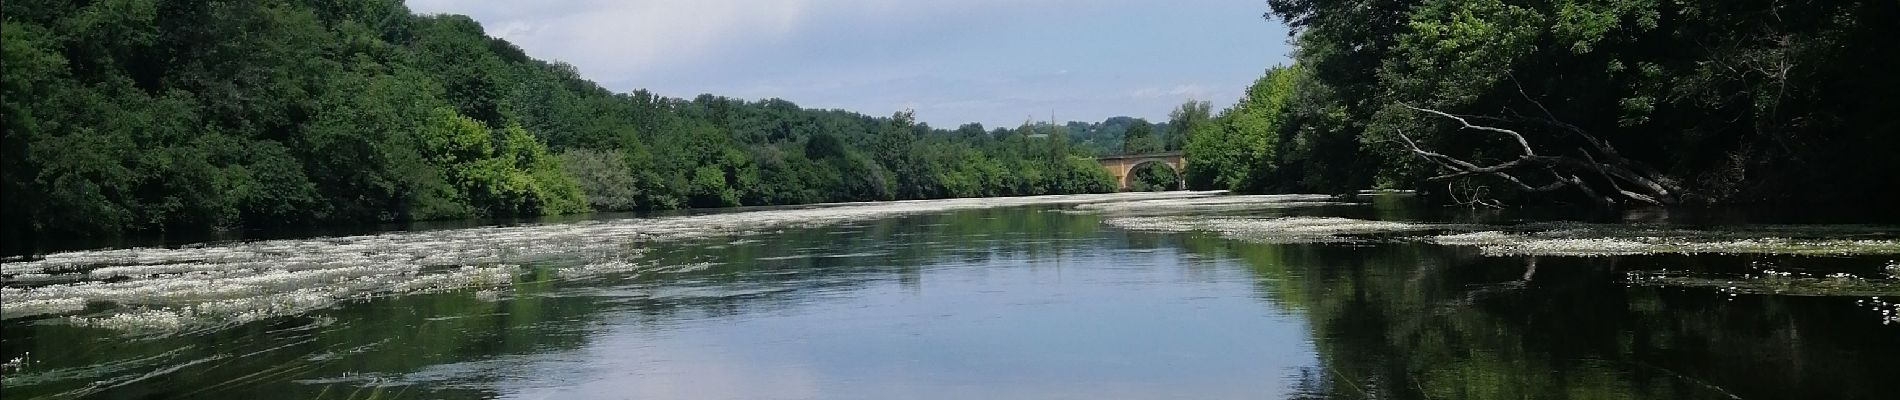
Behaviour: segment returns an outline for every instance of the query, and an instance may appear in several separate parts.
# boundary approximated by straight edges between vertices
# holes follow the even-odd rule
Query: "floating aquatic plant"
[[[27,366],[31,364],[31,352],[26,352],[19,356],[11,359],[3,363],[0,363],[0,374],[10,374],[24,371]]]
[[[143,332],[175,330],[214,324],[238,323],[323,309],[354,298],[474,289],[491,291],[511,284],[526,268],[519,265],[554,259],[583,266],[556,270],[556,277],[575,278],[627,272],[684,273],[711,267],[711,262],[667,265],[637,263],[650,242],[749,234],[799,226],[824,226],[906,214],[1041,204],[1070,204],[1206,197],[1211,193],[1136,193],[860,203],[734,213],[390,233],[355,236],[206,244],[174,248],[105,249],[48,254],[39,259],[12,259],[0,266],[0,319],[83,313],[91,303],[115,306],[91,315],[69,315],[63,319],[75,325]],[[749,243],[741,238],[730,241],[733,245]]]
[[[1172,217],[1125,217],[1108,219],[1107,224],[1131,230],[1171,232],[1214,232],[1233,239],[1269,243],[1313,243],[1349,241],[1348,235],[1378,234],[1439,229],[1433,225],[1401,222],[1364,220],[1332,217],[1290,217],[1268,218],[1228,217],[1209,218],[1176,216]]]
[[[1738,294],[1762,294],[1796,296],[1900,296],[1900,281],[1885,279],[1869,279],[1851,274],[1839,273],[1825,275],[1769,270],[1760,275],[1748,275],[1738,279],[1732,275],[1702,274],[1677,271],[1662,270],[1658,271],[1635,271],[1626,273],[1627,282],[1633,285],[1667,287],[1710,288],[1733,297]]]
[[[1621,236],[1586,230],[1555,230],[1517,233],[1498,231],[1486,231],[1441,235],[1429,238],[1433,242],[1444,245],[1475,246],[1488,256],[1594,256],[1660,254],[1767,254],[1845,256],[1879,254],[1900,254],[1900,240],[1886,239],[1800,239],[1781,237],[1759,237],[1733,238],[1736,233],[1729,232],[1679,231],[1655,232],[1656,236]]]
[[[1317,217],[1211,217],[1167,214],[1333,204],[1333,197],[1308,195],[1236,196],[1177,192],[1047,196],[858,203],[716,214],[388,233],[370,235],[194,245],[180,248],[132,248],[66,252],[0,263],[0,319],[62,314],[75,324],[115,328],[183,326],[247,321],[308,312],[357,298],[470,289],[498,292],[536,264],[580,265],[554,270],[556,278],[571,279],[630,273],[681,273],[712,267],[707,263],[664,265],[642,260],[652,242],[725,237],[727,246],[751,243],[745,235],[802,226],[830,226],[900,215],[1027,205],[1073,205],[1080,210],[1105,214],[1109,224],[1127,229],[1166,232],[1204,231],[1248,241],[1293,243],[1354,241],[1362,234],[1420,238],[1441,244],[1475,246],[1492,255],[1608,255],[1666,253],[1740,253],[1833,255],[1900,254],[1900,243],[1889,229],[1877,227],[1762,227],[1713,231],[1578,224],[1535,224],[1489,227]],[[1888,262],[1887,274],[1900,277],[1900,264]],[[100,305],[103,311],[77,316]]]
[[[478,300],[490,302],[499,301],[503,292],[498,289],[484,289],[473,292],[473,297]]]
[[[66,313],[80,311],[86,307],[86,300],[82,298],[44,298],[46,299],[8,300],[4,306],[0,306],[0,318],[12,318],[37,315]]]
[[[1881,321],[1883,325],[1900,324],[1900,302],[1890,302],[1883,300],[1878,296],[1873,296],[1866,300],[1857,300],[1857,304],[1870,307],[1872,310],[1881,314]]]
[[[577,266],[560,268],[553,270],[554,275],[563,279],[575,279],[605,274],[628,273],[645,268],[644,264],[623,260],[610,260],[585,264]]]
[[[1286,195],[1239,195],[1188,197],[1093,203],[1079,205],[1073,208],[1079,212],[1095,212],[1120,216],[1171,215],[1193,213],[1228,212],[1258,210],[1264,210],[1351,204],[1328,195],[1290,194]]]
[[[132,332],[174,331],[183,329],[195,315],[191,310],[155,309],[142,309],[131,311],[121,312],[99,317],[68,317],[68,321],[74,326],[101,328]]]

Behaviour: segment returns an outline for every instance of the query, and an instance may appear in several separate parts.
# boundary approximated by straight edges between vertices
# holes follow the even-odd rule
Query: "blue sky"
[[[968,121],[1013,128],[1027,118],[1096,121],[1120,114],[1164,121],[1169,110],[1189,99],[1212,101],[1217,109],[1232,104],[1269,65],[1285,63],[1290,52],[1284,26],[1261,17],[1268,9],[1262,0],[409,0],[415,12],[467,14],[482,22],[490,34],[510,40],[537,58],[573,63],[586,77],[618,92],[644,88],[663,95],[685,98],[704,93],[751,99],[782,98],[812,108],[838,108],[883,116],[902,109],[915,109],[918,119],[946,129]]]

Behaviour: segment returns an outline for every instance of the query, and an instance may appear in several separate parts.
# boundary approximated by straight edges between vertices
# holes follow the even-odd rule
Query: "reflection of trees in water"
[[[463,379],[477,382],[431,381],[405,389],[405,398],[486,398],[498,395],[483,384],[525,374],[517,369],[543,355],[582,349],[602,323],[659,326],[678,319],[781,311],[810,303],[810,297],[892,282],[911,289],[923,284],[924,265],[991,264],[1020,259],[1033,269],[1082,252],[1106,249],[1174,249],[1211,259],[1236,260],[1260,277],[1259,294],[1281,310],[1306,316],[1319,364],[1297,372],[1296,389],[1304,396],[1351,398],[1726,398],[1725,391],[1741,397],[1870,397],[1897,367],[1879,363],[1900,358],[1899,337],[1844,299],[1744,296],[1732,302],[1711,291],[1622,286],[1620,279],[1631,268],[1734,268],[1748,258],[1696,257],[1540,258],[1531,274],[1524,258],[1482,258],[1473,250],[1414,245],[1260,245],[1195,234],[1160,234],[1104,229],[1096,215],[1062,213],[1050,208],[1014,208],[911,216],[781,232],[767,237],[734,237],[656,244],[646,260],[669,265],[711,261],[719,265],[690,272],[559,279],[546,264],[519,278],[502,301],[486,301],[466,292],[395,297],[217,331],[143,340],[105,341],[63,325],[8,325],[0,334],[12,349],[31,349],[41,368],[57,368],[66,359],[78,365],[158,356],[154,362],[103,373],[102,377],[132,376],[200,360],[170,375],[101,392],[100,397],[313,398],[327,388],[330,399],[380,378],[407,385],[425,379]],[[7,396],[27,398],[84,387],[98,378],[80,378],[29,387],[8,381]],[[491,370],[440,372],[455,363]],[[1215,268],[1222,263],[1194,262],[1181,268]],[[1385,215],[1386,206],[1364,211]]]
[[[800,297],[829,291],[858,289],[887,277],[909,287],[921,284],[922,266],[940,263],[985,263],[998,259],[1048,260],[1078,248],[1101,227],[1097,216],[1058,213],[1051,208],[1015,208],[956,212],[874,220],[862,224],[788,230],[756,241],[734,237],[641,245],[655,248],[646,260],[665,265],[707,261],[718,263],[715,267],[686,273],[641,273],[574,280],[561,278],[552,271],[569,265],[537,265],[515,282],[501,301],[487,301],[467,291],[382,298],[324,311],[216,330],[137,340],[100,342],[96,333],[60,324],[31,325],[12,320],[0,334],[11,348],[31,351],[40,371],[108,363],[125,364],[117,369],[99,370],[99,379],[125,379],[182,365],[168,377],[109,388],[93,394],[101,397],[288,398],[342,398],[363,385],[388,384],[407,387],[384,390],[384,396],[401,391],[403,398],[490,398],[498,395],[484,384],[521,373],[510,359],[581,349],[602,319],[612,318],[643,325],[677,319],[778,311],[801,304]],[[41,385],[8,377],[7,396],[34,397],[84,389],[97,379],[53,378]],[[653,296],[661,288],[707,289],[687,295]],[[458,374],[431,371],[444,365],[476,363]],[[442,379],[473,379],[479,382],[433,381]],[[294,380],[311,380],[308,384],[285,383]]]
[[[1880,395],[1877,383],[1900,373],[1891,362],[1900,354],[1900,337],[1839,304],[1852,299],[1754,296],[1732,300],[1711,291],[1624,286],[1619,279],[1624,269],[1727,261],[1740,270],[1740,259],[1678,256],[1535,259],[1478,257],[1473,251],[1418,245],[1341,246],[1249,244],[1198,236],[1185,243],[1188,252],[1238,258],[1262,277],[1261,296],[1308,318],[1319,365],[1300,372],[1295,389],[1307,397],[1350,398],[1809,398],[1867,398]]]
[[[55,373],[46,382],[21,382],[18,375],[8,377],[7,397],[31,398],[58,394],[107,398],[317,398],[328,389],[327,397],[343,397],[360,386],[378,382],[404,385],[403,375],[439,365],[579,348],[587,338],[578,326],[590,320],[600,305],[577,298],[551,298],[538,296],[552,289],[552,277],[544,271],[519,277],[510,301],[485,301],[467,292],[412,295],[350,303],[335,309],[225,328],[183,333],[171,336],[101,340],[97,332],[56,324],[8,325],[4,332],[9,349],[27,348],[39,362],[34,370]],[[486,398],[494,395],[472,389],[452,389],[424,394],[415,387],[402,397],[455,398]],[[548,321],[575,321],[577,326],[565,327],[541,323]],[[148,373],[158,374],[145,381],[130,381]]]

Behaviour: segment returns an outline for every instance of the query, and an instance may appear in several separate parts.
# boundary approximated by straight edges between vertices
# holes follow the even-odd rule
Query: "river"
[[[1,269],[1,383],[7,398],[382,399],[814,399],[1381,398],[1412,399],[1565,398],[1892,398],[1900,353],[1900,227],[1848,221],[1663,212],[1588,217],[1564,210],[1475,210],[1422,206],[1403,196],[1238,196],[1181,192],[848,204],[645,218],[616,217],[331,236],[75,251],[10,262]]]

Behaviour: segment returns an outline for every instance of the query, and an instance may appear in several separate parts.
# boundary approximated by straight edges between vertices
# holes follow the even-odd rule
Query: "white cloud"
[[[1199,84],[1182,84],[1170,88],[1150,87],[1135,90],[1129,93],[1129,97],[1139,99],[1174,98],[1200,100],[1209,98],[1210,90]]]
[[[745,0],[639,1],[592,0],[530,1],[419,0],[409,3],[413,10],[423,13],[466,13],[484,22],[490,34],[514,42],[536,56],[570,62],[590,76],[633,77],[670,63],[688,63],[738,41],[772,40],[792,34],[807,18],[813,0],[749,1]]]
[[[879,116],[908,106],[934,125],[976,121],[1014,126],[1024,113],[1090,120],[1116,115],[1156,116],[1188,99],[1228,102],[1284,49],[1284,33],[1261,28],[1271,24],[1258,18],[1265,6],[1256,0],[1219,0],[1187,6],[1162,2],[1122,0],[408,0],[415,12],[465,14],[482,22],[490,34],[513,42],[535,58],[572,64],[585,76],[616,92],[644,88],[660,95],[687,97],[709,93],[752,99],[778,97],[809,107],[842,108]],[[1156,61],[1156,54],[1206,62],[1174,63]]]
[[[588,76],[634,79],[664,68],[689,68],[697,62],[757,44],[784,40],[820,23],[870,27],[882,24],[905,24],[974,10],[1007,8],[1021,5],[1012,0],[925,0],[903,1],[861,0],[555,0],[533,1],[499,0],[410,0],[409,5],[414,12],[467,14],[484,23],[491,35],[511,41],[537,57],[569,62]],[[1076,0],[1044,1],[1044,6]]]

